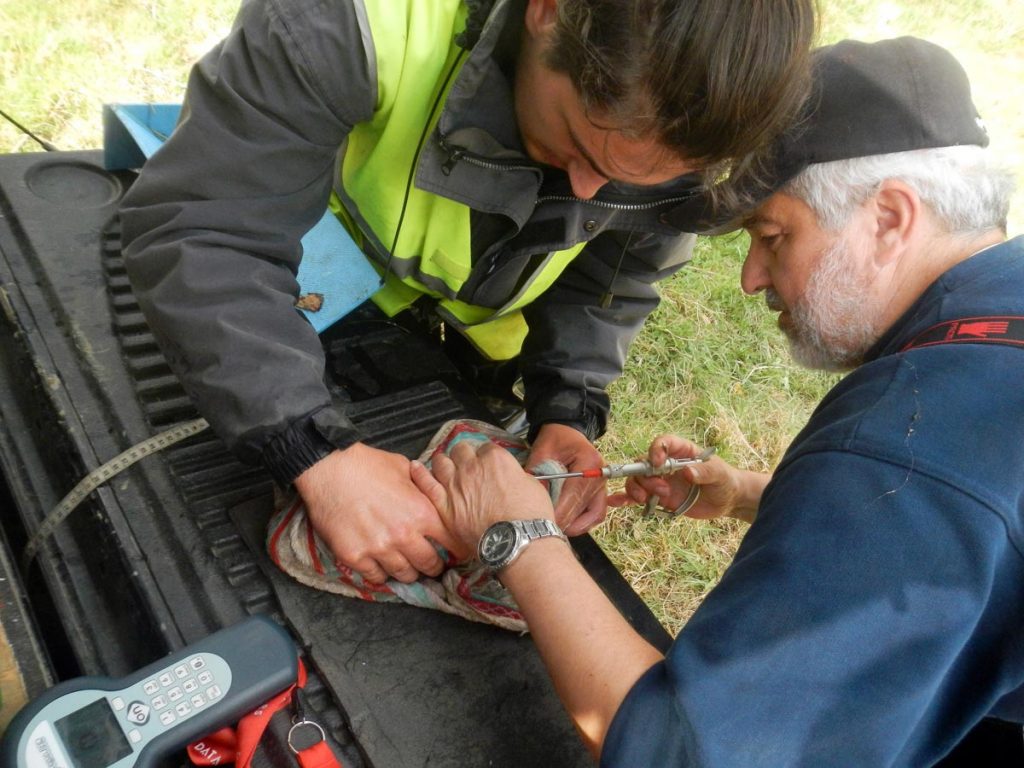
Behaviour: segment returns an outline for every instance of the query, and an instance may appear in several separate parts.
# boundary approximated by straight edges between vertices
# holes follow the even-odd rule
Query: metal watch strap
[[[562,539],[568,541],[566,536],[554,522],[548,519],[533,519],[531,520],[518,520],[510,521],[527,537],[528,542],[537,539],[547,537],[557,537]]]
[[[498,569],[500,571],[512,564],[519,557],[529,544],[536,540],[544,538],[559,538],[568,544],[568,539],[558,526],[552,520],[542,518],[541,519],[517,520],[510,521],[523,538],[510,556]]]

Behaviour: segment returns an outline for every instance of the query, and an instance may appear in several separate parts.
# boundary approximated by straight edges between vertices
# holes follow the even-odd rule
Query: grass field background
[[[738,466],[769,471],[835,377],[801,370],[790,363],[779,333],[760,299],[742,296],[737,283],[747,240],[740,235],[701,240],[693,265],[663,285],[663,302],[632,350],[626,375],[614,385],[612,426],[600,446],[610,462],[640,454],[654,435],[668,430],[717,447],[719,454]],[[238,0],[81,0],[71,3],[0,0],[0,109],[61,149],[99,148],[102,143],[100,115],[104,102],[180,102],[189,66],[228,30]],[[1020,177],[1024,176],[1024,22],[1019,0],[822,0],[821,41],[825,44],[848,36],[870,41],[909,33],[930,39],[954,51],[971,76],[977,105],[988,125],[994,148]],[[727,565],[746,527],[736,522],[646,519],[638,509],[616,510],[594,535],[670,630],[678,630]],[[0,121],[0,152],[40,151],[37,144],[5,121]],[[1010,234],[1024,232],[1024,193],[1018,192],[1011,215]]]

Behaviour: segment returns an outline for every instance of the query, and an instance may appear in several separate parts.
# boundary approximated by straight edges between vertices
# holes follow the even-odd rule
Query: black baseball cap
[[[871,43],[848,40],[817,49],[813,55],[813,89],[801,120],[770,147],[763,185],[743,189],[747,210],[722,212],[712,217],[705,209],[704,220],[695,230],[707,234],[719,234],[739,228],[743,216],[811,164],[912,150],[967,145],[987,146],[990,139],[971,97],[970,85],[964,69],[946,49],[925,40],[908,36]]]

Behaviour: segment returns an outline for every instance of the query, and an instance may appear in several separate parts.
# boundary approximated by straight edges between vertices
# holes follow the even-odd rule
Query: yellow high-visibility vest
[[[412,186],[405,200],[409,172],[419,151],[425,124],[432,130],[440,114],[447,88],[454,82],[465,57],[453,37],[465,27],[466,7],[462,0],[363,0],[373,41],[377,72],[377,102],[373,118],[352,128],[341,163],[340,179],[352,210],[335,194],[330,207],[367,252],[361,227],[369,227],[378,243],[391,247],[405,201],[406,209],[384,286],[371,299],[391,317],[425,294],[437,298],[439,314],[492,360],[506,360],[518,355],[527,331],[520,309],[549,288],[586,243],[551,253],[514,296],[497,309],[473,306],[455,298],[471,272],[470,207]]]

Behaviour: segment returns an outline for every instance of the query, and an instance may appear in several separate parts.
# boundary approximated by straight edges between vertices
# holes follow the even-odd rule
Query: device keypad
[[[159,722],[165,726],[170,726],[180,718],[186,717],[220,698],[224,694],[214,674],[203,655],[199,654],[192,657],[142,682],[142,691],[149,699],[148,704],[158,715]]]

